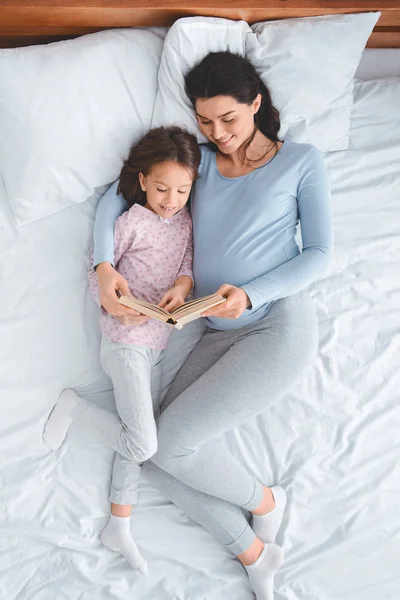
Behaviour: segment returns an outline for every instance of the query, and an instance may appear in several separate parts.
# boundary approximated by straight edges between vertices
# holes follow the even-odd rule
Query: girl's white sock
[[[272,511],[264,515],[253,515],[251,525],[254,532],[259,539],[266,544],[269,544],[274,542],[282,521],[284,511],[286,504],[286,494],[283,488],[279,486],[275,486],[271,488],[276,505]]]
[[[56,450],[61,446],[67,434],[69,428],[73,420],[72,415],[73,411],[80,401],[79,397],[72,389],[67,389],[62,392],[45,425],[43,436],[43,441],[49,449]]]
[[[253,589],[256,596],[256,600],[273,600],[274,592],[274,575],[283,563],[284,554],[281,548],[273,544],[266,544],[262,552],[256,562],[251,565],[245,567],[249,577],[249,582]]]
[[[108,525],[106,526],[101,535],[101,542],[110,549],[123,555],[128,561],[132,568],[137,569],[143,574],[147,574],[147,563],[140,553],[130,533],[130,517],[120,517],[111,515]]]

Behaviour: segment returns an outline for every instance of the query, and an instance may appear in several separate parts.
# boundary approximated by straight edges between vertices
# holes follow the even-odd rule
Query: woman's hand
[[[226,298],[225,302],[209,309],[200,316],[205,317],[215,317],[231,319],[237,319],[242,315],[245,309],[251,307],[251,303],[249,298],[244,290],[229,284],[223,284],[215,293],[221,295]]]
[[[159,303],[158,306],[170,312],[184,304],[186,295],[185,292],[186,287],[177,285],[178,286],[173,287],[166,292]]]
[[[124,277],[117,272],[110,263],[103,262],[98,265],[96,269],[96,273],[99,287],[100,302],[104,309],[110,314],[115,317],[119,317],[128,316],[132,317],[139,314],[132,309],[123,305],[118,302],[117,290],[122,295],[131,295],[128,284]]]

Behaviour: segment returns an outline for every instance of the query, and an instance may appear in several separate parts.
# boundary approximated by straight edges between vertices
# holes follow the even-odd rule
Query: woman
[[[333,239],[327,174],[321,155],[313,145],[279,141],[279,114],[272,104],[270,94],[247,59],[227,52],[209,54],[187,74],[185,81],[186,90],[195,111],[199,127],[211,144],[202,147],[202,161],[192,200],[195,295],[200,296],[216,292],[226,296],[226,302],[205,313],[206,331],[180,370],[165,399],[158,422],[158,452],[153,456],[151,469],[166,495],[234,552],[245,567],[258,600],[271,600],[273,592],[273,574],[282,562],[282,552],[273,542],[280,525],[286,497],[281,487],[270,488],[256,480],[218,440],[221,435],[264,411],[288,392],[313,362],[318,344],[317,320],[313,306],[304,290],[327,265]],[[129,293],[126,281],[112,268],[114,220],[127,208],[113,186],[99,203],[95,227],[95,259],[103,308],[127,325],[142,323],[146,317],[129,316],[129,310],[117,303],[116,292]],[[298,221],[301,226],[303,245],[301,254],[294,239]],[[243,512],[243,507],[254,515],[250,527]]]

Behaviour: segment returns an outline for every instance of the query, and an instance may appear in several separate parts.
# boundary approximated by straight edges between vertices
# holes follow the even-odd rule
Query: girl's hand
[[[173,311],[176,308],[184,304],[185,300],[184,288],[178,285],[168,290],[164,295],[158,305],[161,308],[163,308],[169,312]]]
[[[221,295],[226,298],[225,302],[209,309],[200,316],[207,317],[213,316],[221,318],[236,319],[242,315],[245,309],[251,306],[250,300],[245,291],[242,289],[229,284],[223,284],[215,293]]]
[[[128,284],[124,277],[117,272],[110,263],[103,262],[97,266],[96,271],[99,289],[100,302],[104,309],[110,314],[115,317],[126,316],[132,316],[138,313],[118,302],[117,290],[122,295],[131,295]]]

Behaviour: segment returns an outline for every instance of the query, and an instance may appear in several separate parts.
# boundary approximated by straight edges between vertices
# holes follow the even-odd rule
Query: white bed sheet
[[[364,51],[358,68],[355,75],[356,79],[363,80],[380,79],[390,77],[400,77],[400,48],[386,49],[367,48]]]
[[[394,103],[400,100],[398,82],[391,84],[357,84],[349,151],[327,155],[332,181],[336,239],[335,260],[328,274],[311,290],[319,312],[321,345],[318,360],[304,381],[273,409],[225,436],[224,441],[262,481],[282,483],[289,492],[288,508],[278,542],[284,544],[286,561],[276,578],[276,598],[282,600],[398,600],[400,593],[398,558],[400,554],[399,476],[398,455],[400,420],[398,407],[400,338],[400,244],[399,201],[400,121]],[[22,228],[16,229],[0,188],[0,523],[0,598],[10,600],[137,600],[249,600],[253,598],[244,570],[218,542],[163,497],[144,473],[132,529],[150,564],[147,579],[130,570],[125,560],[100,545],[99,534],[107,521],[109,485],[113,453],[74,426],[61,450],[48,453],[41,440],[42,426],[61,389],[71,386],[105,407],[114,407],[110,385],[99,365],[97,311],[87,291],[86,275],[95,207],[94,199]]]

